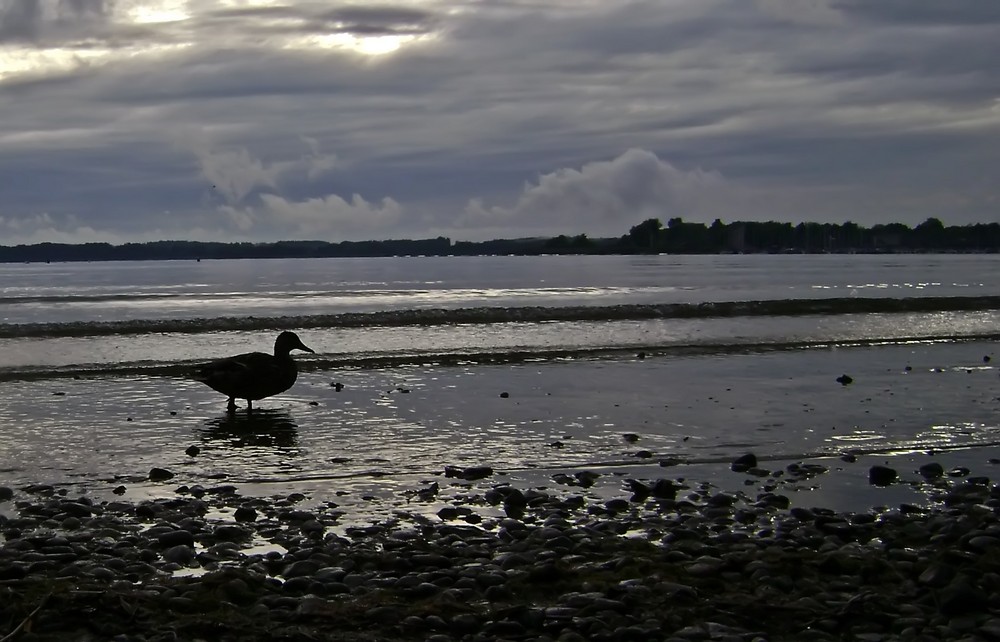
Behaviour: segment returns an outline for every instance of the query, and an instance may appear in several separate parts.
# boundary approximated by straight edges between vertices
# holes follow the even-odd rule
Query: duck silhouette
[[[284,392],[292,386],[297,378],[297,367],[289,352],[296,349],[312,353],[312,349],[306,346],[294,332],[284,331],[279,334],[275,341],[273,355],[260,352],[251,352],[212,361],[197,368],[192,378],[204,383],[214,390],[229,397],[227,409],[230,413],[236,410],[236,398],[247,400],[247,411],[253,411],[252,402]]]

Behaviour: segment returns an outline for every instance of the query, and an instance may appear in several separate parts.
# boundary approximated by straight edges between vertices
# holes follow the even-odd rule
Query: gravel
[[[985,478],[927,475],[928,506],[855,513],[790,507],[780,490],[749,496],[667,479],[624,480],[621,497],[596,501],[563,489],[514,488],[502,483],[443,507],[441,498],[413,496],[413,510],[376,524],[341,524],[341,514],[329,502],[296,509],[302,499],[243,497],[230,486],[140,502],[69,498],[44,483],[0,493],[10,516],[0,518],[0,640],[420,640],[457,641],[517,640],[668,641],[1000,640],[1000,489]]]

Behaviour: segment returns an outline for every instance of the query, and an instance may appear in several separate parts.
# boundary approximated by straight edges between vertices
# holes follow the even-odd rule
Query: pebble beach
[[[10,267],[15,282],[3,328],[0,466],[0,641],[194,640],[673,641],[1000,640],[999,432],[993,271],[991,257],[677,257],[520,259],[220,262],[111,265]],[[271,346],[273,327],[297,329],[316,354],[303,356],[294,388],[247,411],[225,412],[225,398],[183,374],[203,360]],[[554,310],[601,305],[600,319],[557,320]],[[752,300],[761,314],[731,314],[713,303]],[[636,314],[642,304],[670,304],[663,319]],[[854,299],[879,298],[882,312],[860,313]],[[926,295],[917,312],[894,311],[897,303]],[[389,323],[399,309],[419,318],[415,326]],[[497,311],[477,321],[460,311],[481,306]],[[388,310],[352,326],[352,314]],[[961,313],[939,303],[961,297]],[[38,282],[62,284],[38,296]]]
[[[720,490],[719,484],[685,478],[683,469],[662,461],[658,476],[635,477],[628,472],[568,471],[535,488],[511,482],[489,467],[449,468],[403,492],[390,518],[365,525],[347,520],[336,496],[246,496],[234,485],[175,487],[169,496],[139,501],[89,498],[46,485],[0,488],[0,639],[37,640],[561,640],[773,641],[780,640],[1000,640],[1000,486],[968,467],[947,468],[947,455],[910,470],[871,465],[845,454],[844,460],[780,464],[745,456],[716,468],[741,490]],[[863,511],[804,508],[794,500],[797,489],[847,473],[867,475],[872,488],[904,485],[925,501]]]

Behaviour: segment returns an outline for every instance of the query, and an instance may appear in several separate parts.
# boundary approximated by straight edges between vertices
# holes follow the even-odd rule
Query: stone
[[[191,562],[194,558],[194,552],[193,548],[185,544],[180,544],[169,548],[162,553],[162,556],[165,561],[174,563],[185,566]]]
[[[984,612],[989,602],[987,595],[960,578],[941,590],[939,607],[942,614],[949,617],[970,613]]]
[[[169,530],[156,537],[160,545],[168,548],[180,545],[194,546],[194,537],[192,533],[185,530]]]
[[[171,472],[163,468],[155,467],[149,471],[148,478],[151,481],[166,481],[176,476]]]
[[[458,478],[466,480],[476,480],[485,478],[493,475],[493,468],[489,466],[462,467],[450,466],[445,466],[444,473],[446,477]]]
[[[942,465],[936,462],[932,462],[920,466],[918,470],[919,474],[925,479],[930,480],[941,478],[944,474],[944,469]]]
[[[887,466],[877,465],[873,465],[869,470],[869,484],[877,486],[886,486],[896,481],[898,474],[896,470]]]
[[[731,469],[735,472],[744,472],[757,467],[758,463],[757,457],[752,453],[747,453],[735,459],[731,464]]]
[[[256,521],[258,514],[254,508],[249,506],[239,506],[234,512],[234,519],[238,522],[252,522]]]

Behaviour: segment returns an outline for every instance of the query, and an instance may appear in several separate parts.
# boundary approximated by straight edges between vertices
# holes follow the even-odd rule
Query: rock
[[[509,398],[510,396],[509,392],[505,392],[502,392],[499,394],[500,398]]]
[[[735,472],[744,472],[757,467],[758,463],[757,457],[751,453],[747,453],[735,459],[731,465],[731,469]]]
[[[625,433],[622,437],[626,442],[631,443],[636,443],[639,439],[639,435],[634,433]]]
[[[606,510],[613,513],[627,511],[629,507],[629,503],[625,500],[621,499],[612,499],[604,503]]]
[[[585,488],[591,487],[600,476],[600,474],[592,471],[580,471],[574,474],[574,476],[578,481],[579,485]]]
[[[996,537],[988,535],[977,535],[969,539],[967,543],[967,547],[975,551],[983,553],[995,548],[1000,544],[1000,540]]]
[[[850,384],[854,381],[852,377],[846,374],[843,374],[835,380],[842,385],[845,386]]]
[[[251,531],[244,527],[230,524],[224,524],[215,527],[212,532],[215,539],[220,541],[237,542],[248,540],[251,536]]]
[[[168,470],[162,468],[154,467],[149,471],[148,478],[151,481],[164,481],[173,478],[175,475]]]
[[[288,565],[283,569],[281,574],[286,578],[296,578],[314,575],[320,568],[319,563],[309,560],[299,560]]]
[[[951,617],[967,613],[985,612],[989,603],[988,596],[962,579],[957,580],[941,590],[939,607],[942,614]]]
[[[75,517],[82,518],[91,516],[93,512],[93,508],[85,503],[67,500],[59,503],[59,510]]]
[[[635,502],[641,502],[646,500],[651,495],[652,491],[651,487],[638,480],[632,479],[628,479],[624,482],[632,494],[630,501]]]
[[[185,451],[186,454],[191,457],[197,456],[200,452],[200,447],[193,445],[188,447]]]
[[[925,464],[919,467],[918,472],[924,478],[928,480],[938,479],[944,475],[944,470],[942,465],[936,462],[930,462],[932,463]]]
[[[162,553],[162,556],[165,561],[174,563],[185,566],[191,562],[194,558],[194,550],[189,546],[185,544],[180,544],[169,548]]]
[[[239,506],[234,513],[234,519],[238,522],[253,522],[257,519],[258,515],[257,511],[253,508],[249,506]]]
[[[668,479],[660,478],[655,481],[652,486],[652,494],[655,498],[665,500],[671,500],[676,499],[677,492],[682,488],[681,486]]]
[[[184,530],[170,530],[158,535],[157,540],[161,546],[169,548],[180,545],[194,546],[194,538],[191,532]]]
[[[444,473],[446,477],[457,478],[468,480],[477,480],[491,476],[494,472],[492,467],[488,466],[479,466],[463,468],[455,466],[445,466]]]
[[[4,486],[0,486],[0,502],[5,501],[10,501],[13,497],[13,489],[9,487]]]
[[[877,486],[886,486],[896,481],[898,475],[896,470],[887,466],[875,465],[869,469],[869,484]]]

